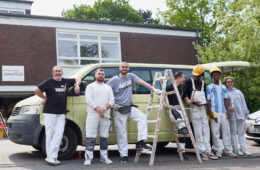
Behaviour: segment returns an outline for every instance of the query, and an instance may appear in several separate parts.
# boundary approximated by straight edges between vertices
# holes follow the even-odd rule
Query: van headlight
[[[22,106],[21,111],[20,109],[20,114],[39,114],[40,112],[40,105],[33,105],[35,106],[31,105],[32,106],[29,105],[27,106]]]

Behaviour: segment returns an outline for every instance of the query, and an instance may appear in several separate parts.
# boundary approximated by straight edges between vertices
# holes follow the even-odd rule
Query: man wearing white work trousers
[[[81,82],[79,78],[72,79],[68,79],[62,78],[63,73],[62,68],[58,66],[54,66],[52,72],[53,77],[48,79],[43,82],[37,87],[36,87],[34,91],[36,95],[42,98],[43,100],[42,104],[44,105],[43,112],[44,121],[45,125],[46,145],[46,153],[47,157],[45,160],[51,165],[57,165],[61,163],[57,158],[58,157],[58,153],[64,130],[65,124],[66,103],[67,99],[68,89],[74,85],[75,85],[75,93],[78,94],[81,92],[79,86]],[[42,93],[45,92],[45,94]]]
[[[87,111],[88,113],[86,121],[86,144],[85,159],[84,164],[85,166],[90,165],[93,158],[93,153],[95,145],[96,137],[99,128],[100,144],[100,161],[110,165],[112,162],[108,157],[108,140],[110,124],[111,123],[110,118],[110,108],[114,103],[114,97],[113,92],[110,86],[106,84],[104,84],[105,74],[104,70],[100,68],[101,69],[97,69],[94,76],[95,76],[96,81],[88,85],[85,91],[86,102],[88,105]]]
[[[210,117],[212,118],[210,123],[211,125],[211,129],[213,141],[213,145],[212,150],[216,151],[216,157],[217,155],[220,159],[222,156],[222,146],[220,142],[220,129],[222,134],[222,139],[224,146],[224,153],[228,156],[232,157],[236,156],[233,152],[233,151],[231,143],[231,137],[229,124],[228,119],[230,116],[230,112],[228,98],[228,94],[226,86],[221,84],[220,79],[221,73],[222,73],[220,69],[216,67],[212,69],[211,68],[210,72],[212,80],[213,83],[207,86],[206,90],[208,109],[209,109]],[[214,118],[214,114],[217,115],[217,118],[213,119]]]
[[[127,119],[128,117],[137,122],[138,132],[138,137],[136,147],[136,149],[142,151],[147,150],[151,150],[151,147],[147,146],[144,142],[144,140],[147,140],[147,118],[145,114],[140,111],[137,107],[133,107],[132,96],[132,86],[137,83],[157,93],[160,93],[160,90],[153,87],[144,81],[134,74],[128,73],[129,69],[129,66],[127,62],[122,62],[119,67],[120,74],[113,77],[109,80],[108,85],[110,85],[114,93],[115,102],[113,115],[114,117],[114,121],[117,138],[117,142],[120,155],[121,159],[121,163],[128,163],[128,148],[127,131],[126,126],[127,128]]]

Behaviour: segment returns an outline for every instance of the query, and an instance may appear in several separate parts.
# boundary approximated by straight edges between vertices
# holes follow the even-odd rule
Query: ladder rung
[[[148,138],[155,138],[155,135],[147,135]]]
[[[182,151],[189,152],[196,152],[196,150],[194,149],[188,149],[184,148],[186,149],[178,149],[178,152],[184,152]]]
[[[165,76],[158,78],[154,79],[157,81],[165,79]]]
[[[179,105],[171,106],[171,104],[168,108],[172,109],[176,109],[180,110],[181,108],[181,106]]]
[[[158,123],[156,122],[161,120],[159,119],[157,120],[149,120],[146,122],[151,123]]]
[[[177,137],[191,137],[190,134],[182,135],[184,134],[176,134]]]
[[[171,92],[167,92],[164,94],[169,95],[176,94],[176,91],[169,91]]]
[[[154,105],[152,106],[148,106],[148,109],[153,109],[160,108],[160,105]]]

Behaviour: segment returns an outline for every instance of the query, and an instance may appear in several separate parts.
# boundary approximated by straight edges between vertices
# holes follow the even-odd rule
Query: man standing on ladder
[[[127,119],[128,117],[137,122],[138,132],[138,137],[136,147],[137,150],[147,150],[151,151],[152,148],[148,146],[144,143],[144,140],[147,140],[147,118],[145,114],[141,112],[138,108],[133,106],[132,97],[132,86],[137,83],[159,94],[160,90],[156,89],[144,81],[134,74],[128,73],[130,68],[127,62],[122,62],[119,67],[120,74],[113,77],[108,81],[108,85],[110,85],[114,93],[115,104],[113,113],[118,147],[121,159],[121,163],[128,163],[128,151],[127,128]]]
[[[189,105],[190,109],[190,116],[194,131],[194,134],[197,146],[202,160],[207,161],[205,160],[214,159],[218,159],[218,157],[212,153],[210,143],[210,132],[207,115],[205,107],[206,103],[206,94],[205,96],[206,89],[206,85],[202,79],[202,78],[204,74],[204,67],[201,65],[196,65],[193,70],[192,72],[193,76],[193,78],[191,78],[185,82],[184,93],[184,98],[187,104]]]
[[[176,82],[176,84],[178,88],[179,93],[181,98],[183,97],[183,87],[185,79],[185,76],[183,72],[177,72],[174,74],[174,78]],[[184,135],[189,134],[188,130],[185,124],[185,122],[179,122],[177,125],[178,130],[178,134],[182,134]],[[181,109],[171,109],[171,112],[174,117],[175,120],[184,120]],[[167,96],[170,105],[173,106],[179,105],[179,103],[176,94],[172,94]],[[180,139],[179,137],[180,145],[180,149],[185,149],[185,144],[186,138],[182,137]],[[166,92],[174,91],[174,88],[172,84],[171,84],[166,87]],[[187,160],[188,160],[188,157],[184,154],[183,153],[183,158]]]

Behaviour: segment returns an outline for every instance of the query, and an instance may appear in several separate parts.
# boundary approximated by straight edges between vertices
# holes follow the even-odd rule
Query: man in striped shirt
[[[228,119],[230,116],[230,112],[228,109],[229,107],[227,89],[225,86],[220,83],[221,70],[220,69],[216,67],[217,68],[213,68],[210,72],[212,80],[213,83],[207,86],[206,91],[208,107],[210,113],[210,117],[213,118],[213,112],[215,112],[217,116],[217,119],[211,119],[211,129],[213,142],[213,146],[212,148],[215,152],[216,150],[216,154],[220,159],[222,156],[222,146],[220,142],[220,129],[222,134],[222,139],[224,146],[224,152],[227,156],[231,156],[231,157],[235,156],[232,151],[231,139],[230,130]]]

